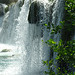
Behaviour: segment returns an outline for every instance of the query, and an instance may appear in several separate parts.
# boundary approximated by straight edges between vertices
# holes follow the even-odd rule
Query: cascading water
[[[62,0],[56,0],[52,1],[44,0],[28,0],[22,1],[22,0],[17,0],[19,1],[15,4],[12,4],[9,8],[9,10],[5,15],[2,26],[2,29],[0,35],[0,41],[1,45],[0,46],[4,45],[2,49],[6,48],[7,49],[11,49],[11,50],[6,56],[8,55],[12,57],[8,58],[3,58],[1,62],[0,63],[1,65],[3,60],[3,62],[4,62],[1,68],[2,72],[0,70],[1,75],[9,75],[7,74],[14,75],[44,75],[44,71],[48,69],[47,68],[46,66],[44,67],[42,63],[42,60],[46,60],[49,59],[50,55],[50,48],[46,45],[48,44],[43,43],[42,40],[45,41],[46,41],[51,38],[54,38],[55,41],[59,41],[60,36],[59,34],[55,35],[50,35],[50,31],[49,33],[44,25],[46,23],[47,25],[49,21],[55,25],[59,25],[61,20],[62,20],[63,13],[63,9],[64,1]],[[56,56],[55,52],[53,58],[57,57]],[[5,59],[8,64],[7,65],[6,67]],[[11,55],[8,54],[12,53],[11,54]],[[16,65],[15,67],[13,66]],[[24,1],[24,5],[23,2]],[[22,5],[23,3],[23,6]],[[3,55],[4,57],[4,54]]]

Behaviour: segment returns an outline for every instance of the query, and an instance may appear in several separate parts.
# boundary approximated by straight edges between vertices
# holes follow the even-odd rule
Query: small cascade
[[[1,28],[3,21],[5,12],[4,11],[4,5],[0,3],[0,32],[2,28]]]
[[[17,19],[19,15],[19,12],[20,12],[20,7],[19,7],[20,2],[17,2],[16,4],[14,3],[9,7],[9,11],[6,13],[5,17],[4,17],[3,24],[2,24],[2,30],[0,34],[2,36],[0,37],[1,39],[0,40],[2,43],[10,43],[10,42],[13,43],[14,40],[13,41],[14,33],[13,33],[15,28],[14,28],[15,26],[13,26],[17,24]],[[6,33],[7,33],[7,34]],[[9,41],[10,40],[10,41]],[[11,41],[12,41],[12,42]]]

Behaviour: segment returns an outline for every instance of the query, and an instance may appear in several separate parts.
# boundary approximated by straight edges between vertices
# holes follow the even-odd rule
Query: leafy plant
[[[75,75],[75,73],[73,74],[73,72],[70,68],[69,70],[69,66],[71,69],[71,67],[75,69],[75,40],[70,40],[70,39],[72,35],[73,34],[71,34],[75,27],[75,0],[65,0],[65,16],[64,21],[59,22],[61,23],[61,25],[55,26],[54,25],[49,23],[44,25],[46,26],[46,27],[48,31],[51,31],[51,34],[57,34],[59,32],[60,33],[62,28],[63,32],[62,37],[62,41],[60,38],[60,41],[58,43],[56,42],[52,39],[47,40],[45,43],[49,45],[47,46],[50,46],[50,49],[54,51],[52,52],[57,52],[58,53],[56,58],[55,58],[58,62],[59,64],[57,68],[57,75],[71,75]],[[43,61],[43,64],[48,66],[49,71],[47,71],[49,72],[45,71],[45,74],[50,75],[55,75],[54,71],[53,71],[52,67],[55,67],[54,62],[53,64],[54,59],[50,59],[52,60]]]
[[[68,73],[67,69],[66,70],[67,66],[66,66],[68,64],[69,67],[74,67],[75,68],[75,40],[72,41],[69,41],[67,42],[67,45],[64,45],[63,42],[61,39],[58,44],[56,42],[51,39],[50,39],[46,42],[51,48],[54,52],[58,52],[58,54],[57,57],[55,59],[58,60],[58,62],[60,65],[62,65],[62,66],[60,66],[57,69],[59,71],[59,70],[62,70],[64,73]],[[56,66],[53,64],[53,59],[51,59],[50,61],[47,60],[47,61],[43,61],[43,63],[44,65],[47,65],[49,70],[50,70],[49,72],[44,72],[47,73],[47,74],[50,73],[49,75],[51,75],[51,70],[52,72],[55,73],[52,71],[52,66]],[[66,64],[64,67],[63,64]],[[57,72],[60,73],[60,72]],[[67,62],[67,64],[66,63]],[[62,66],[63,66],[63,67]]]
[[[57,34],[59,32],[60,33],[63,26],[64,21],[61,21],[61,25],[54,26],[54,24],[49,24],[51,23],[45,24],[44,25],[46,26],[47,30],[51,32],[51,34]]]

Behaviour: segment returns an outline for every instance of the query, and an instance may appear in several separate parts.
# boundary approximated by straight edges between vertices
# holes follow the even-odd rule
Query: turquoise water
[[[19,56],[0,56],[0,75],[10,75],[8,74],[13,75],[19,75],[20,73],[21,66],[19,65],[21,64]],[[19,71],[19,72],[18,73],[18,71]]]

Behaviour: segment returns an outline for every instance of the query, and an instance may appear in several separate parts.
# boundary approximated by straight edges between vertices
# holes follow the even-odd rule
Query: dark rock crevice
[[[35,2],[32,3],[30,7],[29,12],[28,19],[29,23],[33,24],[37,23],[38,20],[39,22],[39,12],[38,14],[40,7],[39,3],[35,1]]]

